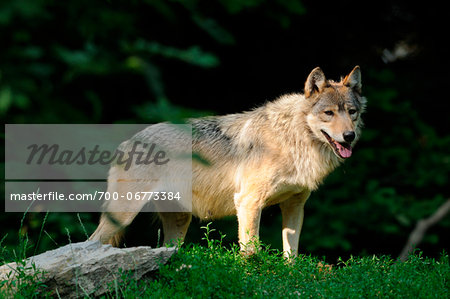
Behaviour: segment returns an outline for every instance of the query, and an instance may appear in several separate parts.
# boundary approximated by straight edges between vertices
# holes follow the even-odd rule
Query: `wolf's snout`
[[[343,137],[346,142],[350,143],[354,140],[356,136],[354,131],[347,131],[343,133]]]

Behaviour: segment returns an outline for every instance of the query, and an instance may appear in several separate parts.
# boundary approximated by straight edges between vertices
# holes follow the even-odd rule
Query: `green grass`
[[[302,255],[287,261],[279,251],[262,246],[260,252],[250,258],[242,256],[237,245],[227,249],[222,244],[222,240],[212,240],[207,237],[212,230],[207,226],[205,236],[208,247],[192,244],[182,246],[177,254],[152,277],[137,282],[124,276],[124,282],[115,287],[115,295],[128,298],[140,297],[165,298],[243,298],[287,298],[291,297],[314,298],[320,297],[331,298],[367,298],[378,297],[401,298],[448,298],[450,271],[448,255],[443,254],[439,260],[423,257],[419,251],[405,262],[399,262],[387,256],[353,257],[345,261],[340,260],[337,265],[328,265],[317,257]]]
[[[28,265],[26,264],[27,253],[31,248],[27,234],[22,232],[23,222],[28,211],[28,208],[22,218],[20,224],[18,239],[19,244],[15,249],[9,250],[2,244],[7,235],[4,235],[0,242],[0,266],[12,262],[16,262],[17,266],[14,272],[9,275],[6,280],[0,280],[0,298],[11,298],[14,293],[14,298],[38,298],[43,295],[46,295],[45,285],[41,282],[43,274],[40,270],[36,268],[34,264]],[[46,213],[41,228],[37,244],[34,249],[34,253],[36,253],[42,234],[43,228],[47,219],[48,213]]]
[[[208,236],[212,230],[207,226],[205,236],[207,247],[196,244],[184,244],[166,265],[162,265],[158,271],[145,278],[135,281],[130,274],[122,274],[122,279],[114,281],[111,285],[111,292],[103,297],[110,298],[236,298],[288,298],[292,297],[311,298],[371,298],[375,297],[392,298],[448,298],[450,273],[449,259],[447,254],[443,254],[439,260],[423,257],[420,252],[410,256],[406,262],[400,262],[386,256],[353,257],[345,261],[340,260],[336,265],[328,265],[320,258],[304,255],[289,260],[285,259],[279,251],[268,248],[263,245],[258,253],[250,257],[243,257],[237,245],[227,248],[222,245],[222,240],[211,240]],[[31,284],[27,289],[25,281],[21,281],[20,293],[16,295],[17,298],[42,297],[36,293],[39,286],[34,277]],[[0,292],[0,298],[5,296],[6,292]]]
[[[263,250],[257,255],[248,259],[241,256],[236,248],[226,249],[222,247],[208,248],[196,245],[182,247],[168,265],[163,266],[152,279],[135,282],[129,281],[119,286],[119,295],[129,298],[137,297],[191,298],[239,298],[243,297],[256,298],[322,297],[329,298],[367,298],[378,297],[401,298],[448,298],[449,272],[448,256],[443,256],[439,261],[415,255],[405,262],[397,262],[388,257],[354,257],[331,267],[326,265],[317,258],[303,255],[288,262],[277,252]]]

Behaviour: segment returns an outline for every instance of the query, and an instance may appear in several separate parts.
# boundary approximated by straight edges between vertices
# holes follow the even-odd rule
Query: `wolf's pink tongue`
[[[342,158],[347,158],[351,156],[352,155],[352,151],[351,147],[349,148],[347,148],[341,145],[340,143],[336,142],[335,143],[340,154]]]

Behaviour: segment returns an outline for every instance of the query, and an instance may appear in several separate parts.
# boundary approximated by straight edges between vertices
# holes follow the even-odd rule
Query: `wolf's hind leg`
[[[124,228],[130,224],[139,212],[104,212],[101,216],[99,225],[94,233],[90,236],[89,240],[99,240],[104,244],[110,244],[114,246],[119,246],[120,241],[123,234]]]
[[[160,212],[159,215],[163,225],[164,237],[164,245],[177,245],[177,241],[179,240],[183,241],[186,234],[192,218],[192,213],[184,212]]]
[[[132,181],[121,182],[119,179],[124,177],[126,175],[120,174],[118,176],[116,169],[112,169],[108,182],[108,188],[107,192],[112,196],[112,194],[117,194],[117,200],[111,200],[106,202],[105,210],[101,216],[99,225],[94,233],[90,236],[89,240],[100,240],[103,244],[108,243],[114,246],[118,246],[124,229],[131,223],[147,202],[143,200],[127,200],[127,193],[130,194],[129,190],[146,190],[150,188],[146,185],[138,184]]]

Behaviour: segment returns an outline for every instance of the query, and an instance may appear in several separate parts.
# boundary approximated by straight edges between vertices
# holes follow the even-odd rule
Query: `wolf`
[[[316,190],[328,174],[352,155],[354,145],[360,137],[363,124],[361,118],[366,106],[366,99],[362,95],[361,72],[357,65],[349,74],[338,81],[328,80],[319,66],[311,71],[305,82],[304,92],[284,95],[253,110],[241,113],[192,119],[188,121],[192,128],[192,150],[209,163],[192,160],[192,212],[162,212],[158,214],[162,222],[165,245],[184,238],[193,215],[203,220],[219,218],[230,215],[237,215],[239,244],[243,253],[252,254],[256,249],[253,241],[258,238],[262,208],[278,204],[281,209],[283,250],[285,256],[292,257],[298,254],[299,239],[304,217],[304,206],[312,191]],[[100,218],[100,224],[89,239],[117,245],[118,237],[125,227],[131,223],[140,210],[139,203],[131,202],[124,203],[119,201],[114,205],[129,204],[136,205],[136,209],[131,212],[108,212],[109,206]],[[153,187],[135,184],[121,189],[119,181],[126,177],[139,177],[157,181],[167,174],[163,173],[156,174],[142,166],[124,173],[122,168],[112,165],[108,179],[108,192],[124,192]],[[156,140],[170,146],[177,134],[166,122],[149,126],[140,135],[148,144]],[[182,180],[182,175],[172,174],[170,180]]]

